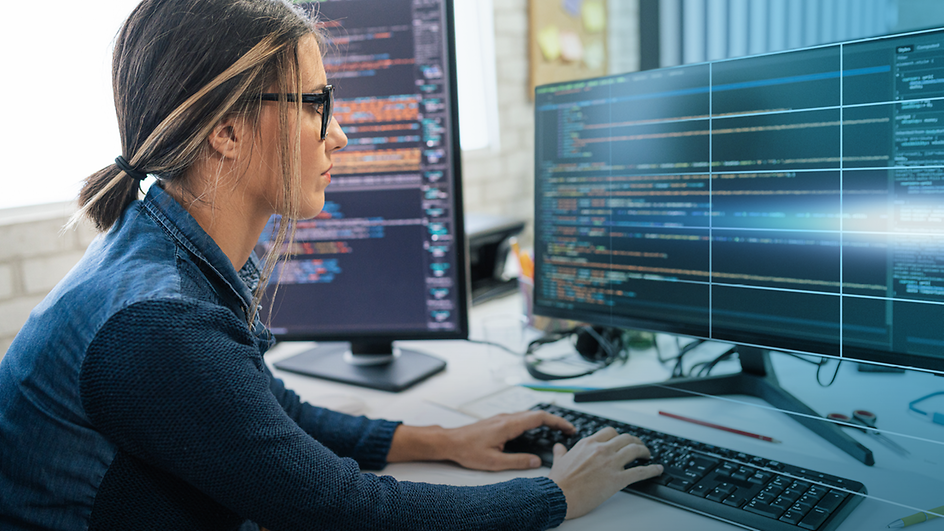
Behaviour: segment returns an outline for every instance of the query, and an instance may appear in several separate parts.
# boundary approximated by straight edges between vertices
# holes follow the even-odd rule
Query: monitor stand
[[[279,369],[343,383],[387,391],[396,392],[401,391],[445,369],[446,361],[419,352],[394,347],[391,341],[356,341],[351,343],[343,342],[330,342],[320,343],[314,348],[273,364]]]
[[[871,450],[844,433],[839,426],[827,421],[779,385],[770,362],[769,351],[754,347],[737,346],[742,371],[735,374],[709,377],[673,379],[661,384],[649,384],[574,393],[575,402],[689,397],[698,394],[715,396],[737,394],[757,397],[782,410],[796,413],[792,418],[858,460],[871,467],[875,462]]]

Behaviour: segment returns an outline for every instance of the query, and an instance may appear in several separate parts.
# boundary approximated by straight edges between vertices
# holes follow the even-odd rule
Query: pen
[[[781,441],[770,437],[749,432],[728,427],[695,419],[674,414],[663,411],[659,411],[660,416],[661,415],[680,420],[737,434],[773,443],[781,443]]]
[[[572,393],[576,392],[598,390],[595,388],[590,387],[568,386],[559,386],[543,384],[544,385],[536,384],[519,384],[520,386],[537,391],[550,392]]]
[[[901,528],[920,523],[939,517],[944,513],[944,506],[940,506],[927,512],[920,512],[894,521],[886,526],[889,528]]]

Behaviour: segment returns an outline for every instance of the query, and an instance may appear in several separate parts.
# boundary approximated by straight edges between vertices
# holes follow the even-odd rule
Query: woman
[[[320,39],[313,23],[284,0],[144,0],[128,18],[117,39],[112,76],[124,156],[88,179],[80,197],[82,211],[104,231],[75,268],[34,311],[0,365],[0,528],[14,529],[230,529],[257,524],[270,529],[543,529],[586,513],[627,484],[661,473],[659,465],[624,469],[625,464],[649,454],[639,440],[606,428],[567,451],[558,445],[551,474],[476,488],[406,483],[360,471],[381,469],[388,462],[437,459],[479,469],[535,468],[541,464],[536,456],[501,453],[505,441],[542,424],[571,433],[574,427],[559,417],[533,412],[497,417],[463,428],[415,427],[345,415],[306,405],[269,372],[261,357],[273,340],[257,315],[261,289],[276,257],[261,268],[252,250],[271,214],[290,220],[314,217],[322,208],[333,155],[348,139],[330,115],[331,92],[321,59]],[[138,201],[140,180],[152,173],[159,181]],[[290,229],[285,222],[278,237],[283,240]]]

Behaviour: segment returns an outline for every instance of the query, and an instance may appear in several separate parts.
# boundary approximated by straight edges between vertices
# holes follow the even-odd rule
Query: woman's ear
[[[215,155],[225,159],[235,159],[238,155],[242,144],[249,138],[246,134],[244,121],[239,119],[235,116],[231,116],[220,121],[211,131],[208,141]]]

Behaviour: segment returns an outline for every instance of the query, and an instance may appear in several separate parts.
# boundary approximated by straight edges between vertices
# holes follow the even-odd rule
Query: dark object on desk
[[[510,248],[510,238],[520,233],[526,225],[523,221],[505,217],[480,214],[465,214],[465,228],[469,244],[470,275],[473,305],[495,298],[515,290],[518,286],[516,278],[506,279],[503,275]]]
[[[892,373],[901,374],[905,373],[905,370],[901,368],[865,363],[858,363],[857,368],[859,372],[872,373]]]
[[[550,333],[531,342],[527,349],[524,362],[526,369],[531,376],[539,380],[545,381],[565,379],[586,376],[606,367],[618,360],[625,363],[628,356],[628,351],[624,346],[622,338],[624,333],[618,328],[581,326],[571,330],[555,333]],[[583,359],[596,365],[588,369],[572,374],[553,374],[542,371],[539,366],[544,361],[534,355],[535,351],[543,345],[563,340],[572,338],[575,349]]]
[[[605,426],[611,426],[621,433],[628,433],[641,438],[651,452],[651,462],[662,464],[665,470],[661,476],[627,486],[624,490],[731,523],[764,531],[792,531],[799,528],[811,531],[830,531],[836,529],[868,492],[864,485],[858,482],[674,436],[553,405],[541,404],[533,409],[543,409],[567,419],[577,427],[578,435],[569,437],[558,431],[543,427],[532,430],[506,444],[505,451],[536,453],[547,467],[552,465],[552,446],[559,441],[570,449],[580,438],[590,435]]]
[[[380,360],[380,363],[371,364],[355,362],[350,343],[322,343],[315,348],[273,364],[279,369],[338,382],[393,392],[399,392],[445,369],[446,362],[438,358],[410,350],[398,349],[392,354],[394,362]],[[365,353],[355,353],[361,356]]]

